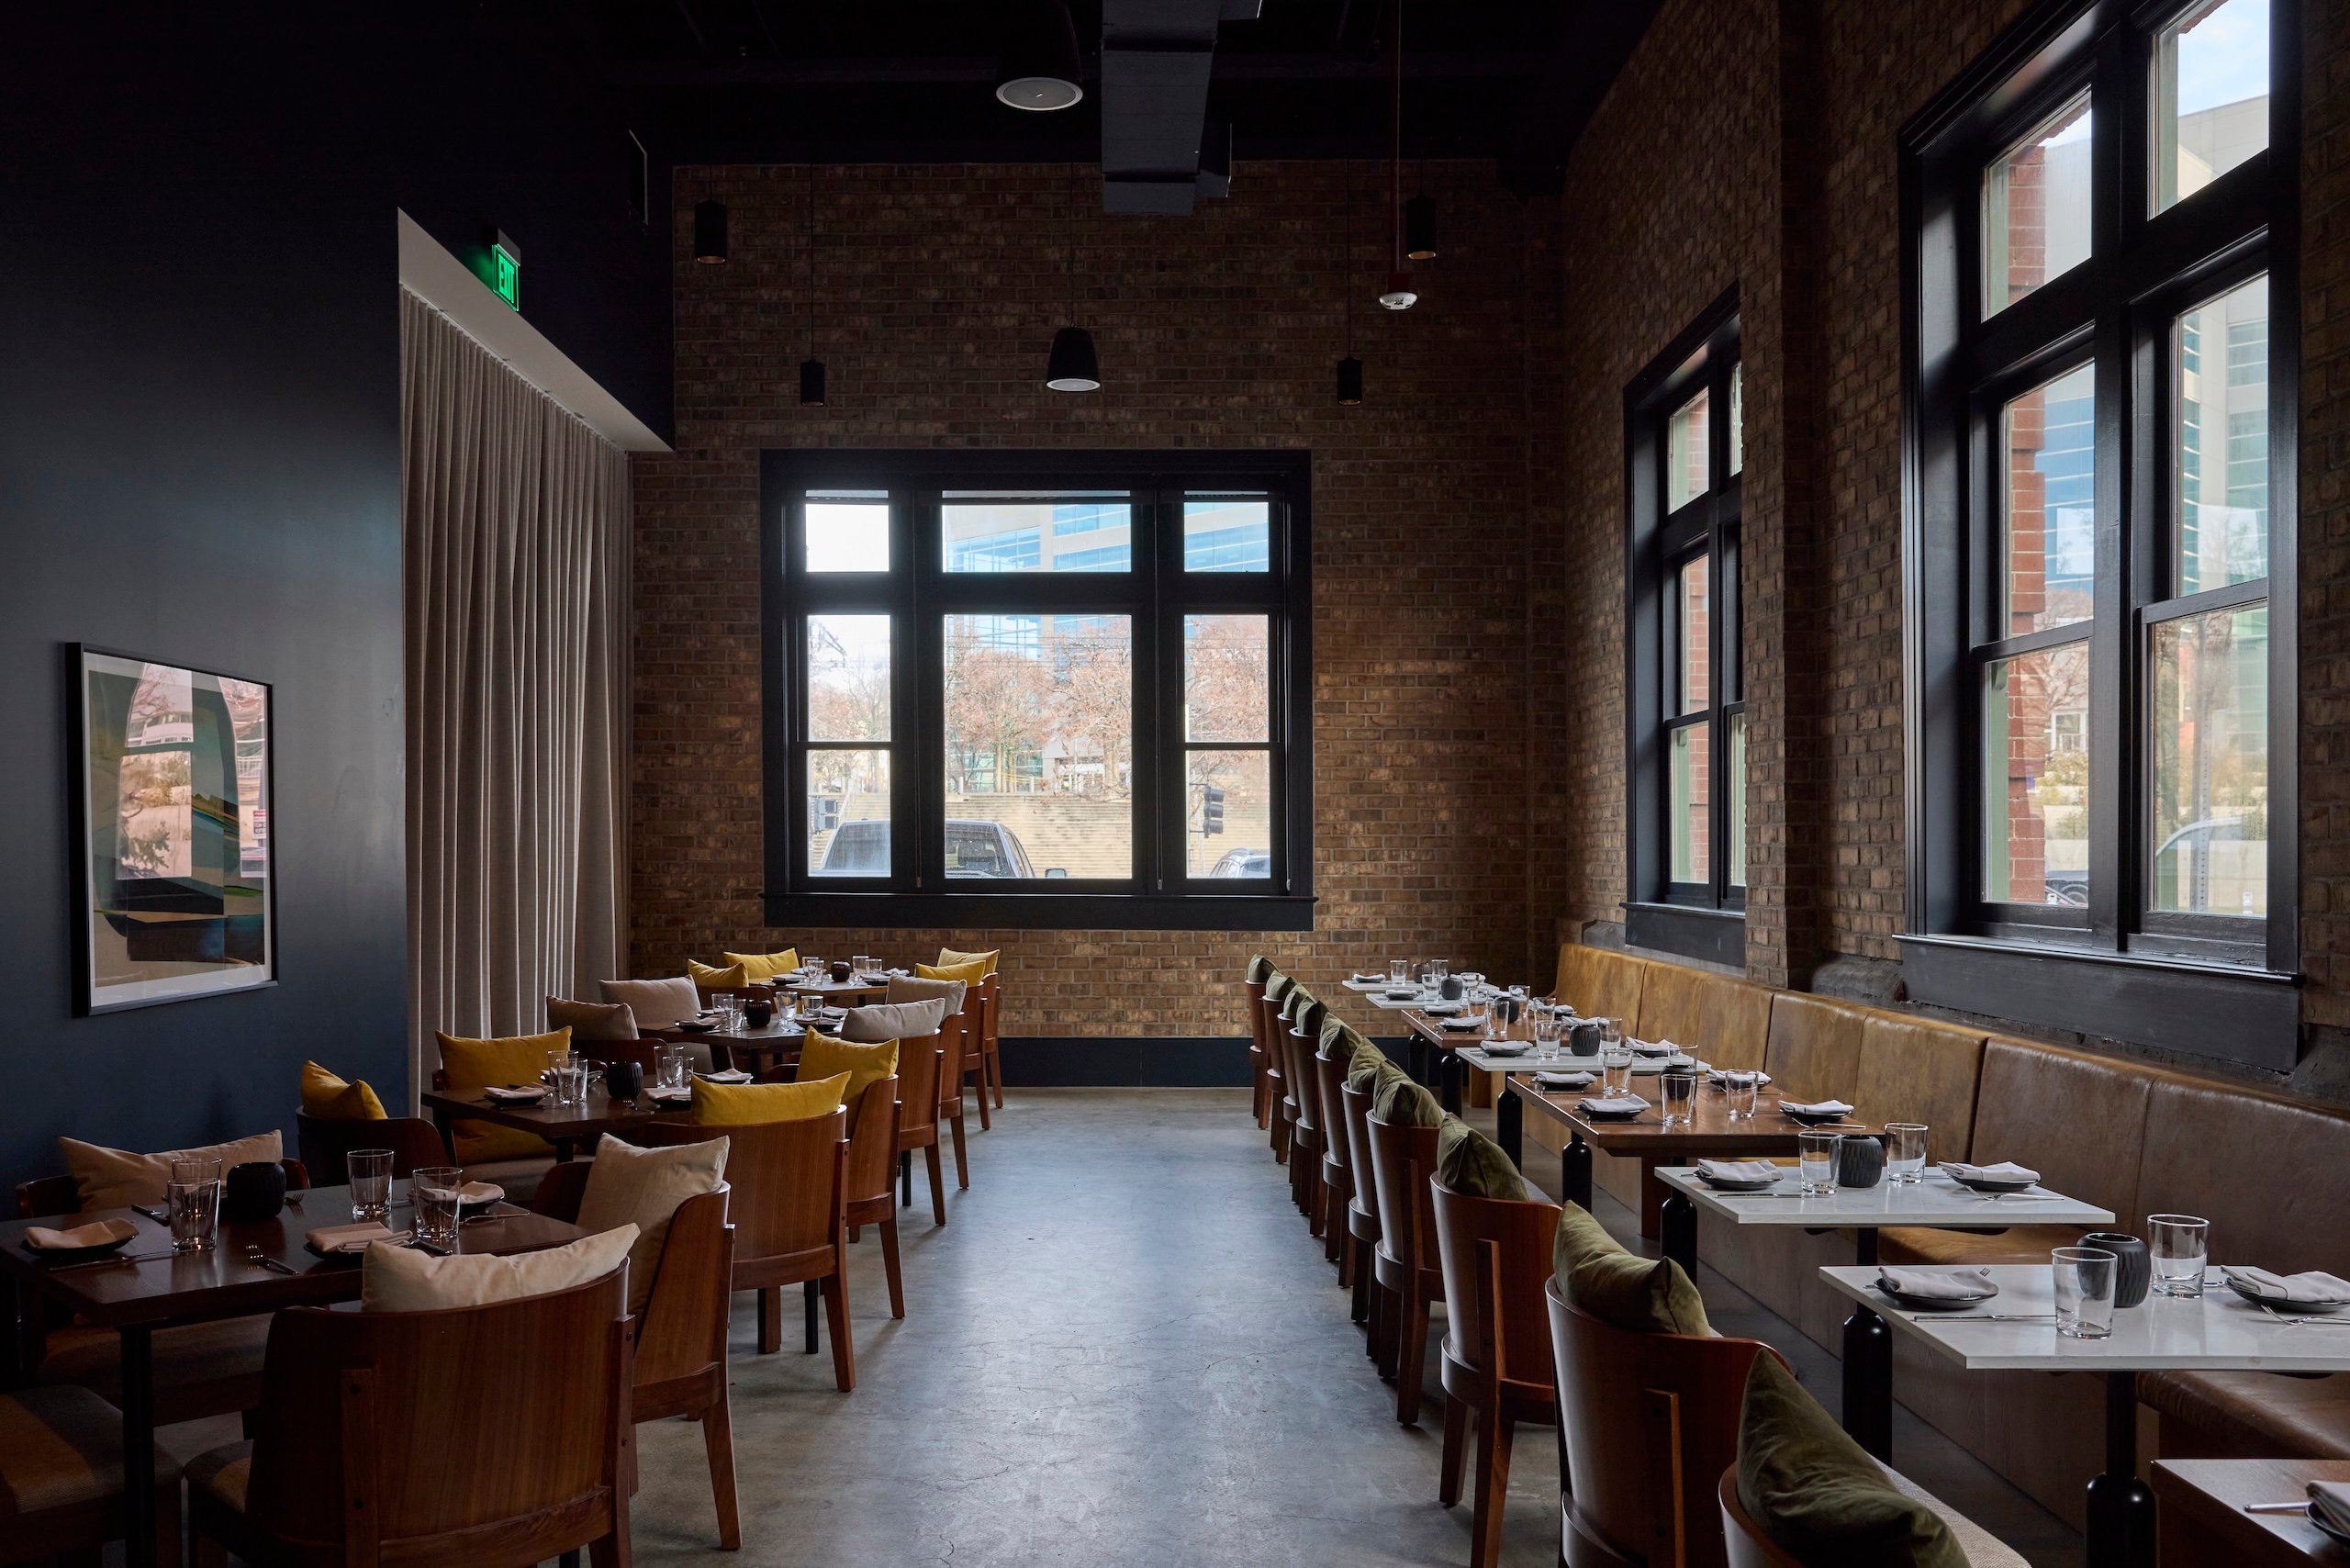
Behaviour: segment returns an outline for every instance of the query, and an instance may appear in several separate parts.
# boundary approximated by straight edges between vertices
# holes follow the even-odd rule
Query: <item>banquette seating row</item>
[[[1848,1100],[1864,1121],[1926,1123],[1932,1159],[2014,1160],[2039,1170],[2047,1187],[2112,1209],[2121,1228],[2141,1233],[2148,1213],[2191,1213],[2211,1221],[2213,1261],[2253,1261],[2280,1271],[2350,1268],[2350,1116],[2255,1089],[1808,993],[1773,990],[1717,974],[1572,942],[1560,949],[1556,995],[1588,1015],[1620,1017],[1638,1036],[1682,1041],[1716,1066],[1761,1068],[1790,1092]],[[2060,1515],[2078,1522],[2083,1485],[2098,1455],[2103,1406],[2098,1379],[2072,1374],[1957,1372],[1896,1338],[1896,1391],[1903,1402]],[[2142,1416],[2162,1457],[2317,1457],[2350,1453],[2350,1375],[2307,1378],[2255,1372],[2153,1372],[2140,1377]],[[1852,1261],[1852,1238],[1730,1226],[1700,1217],[1699,1257],[1821,1343],[1835,1346],[1849,1306],[1818,1282],[1818,1266]],[[2077,1239],[2065,1228],[2022,1225],[1994,1231],[1886,1229],[1880,1243],[1887,1262],[2044,1261],[2048,1248]],[[1596,1156],[1594,1182],[1635,1207],[1656,1200],[1636,1162]],[[1539,1137],[1548,1125],[1529,1117],[1528,1133]]]

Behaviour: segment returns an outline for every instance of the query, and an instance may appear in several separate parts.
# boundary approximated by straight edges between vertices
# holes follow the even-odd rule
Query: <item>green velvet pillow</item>
[[[1349,1074],[1356,1063],[1366,1055],[1383,1058],[1383,1054],[1368,1039],[1335,1014],[1326,1014],[1319,1034],[1319,1055],[1342,1063]]]
[[[1632,1256],[1584,1208],[1572,1202],[1565,1202],[1555,1235],[1553,1262],[1555,1278],[1562,1295],[1567,1292],[1569,1280],[1574,1268],[1590,1257],[1613,1255]]]
[[[1678,1263],[1669,1259],[1653,1260],[1623,1251],[1592,1254],[1574,1264],[1561,1285],[1569,1303],[1612,1327],[1628,1331],[1705,1336],[1712,1333],[1699,1292]]]
[[[1952,1530],[1933,1511],[1894,1487],[1881,1466],[1862,1449],[1772,1354],[1757,1354],[1751,1368],[1744,1394],[1738,1445],[1737,1488],[1741,1506],[1774,1541],[1803,1562],[1866,1564],[1871,1568],[1967,1568],[1967,1558]]]
[[[1436,1175],[1445,1187],[1458,1193],[1495,1200],[1524,1202],[1531,1197],[1520,1172],[1498,1144],[1457,1117],[1446,1114],[1440,1122]]]
[[[1245,976],[1246,982],[1262,985],[1274,972],[1269,959],[1261,955],[1256,955],[1249,960]]]
[[[1282,1003],[1295,982],[1281,971],[1271,970],[1265,979],[1263,994],[1266,1000],[1279,1005]]]
[[[1445,1115],[1436,1097],[1406,1075],[1399,1075],[1398,1080],[1381,1091],[1374,1102],[1374,1114],[1380,1121],[1391,1126],[1439,1126]]]
[[[1408,1074],[1385,1057],[1375,1052],[1370,1054],[1359,1053],[1347,1076],[1347,1088],[1359,1092],[1369,1092],[1373,1108],[1389,1084],[1398,1081],[1410,1081]]]
[[[1300,988],[1292,993],[1294,1003],[1290,1013],[1291,1026],[1293,1032],[1302,1030],[1305,1038],[1317,1040],[1327,1009],[1326,1005]]]

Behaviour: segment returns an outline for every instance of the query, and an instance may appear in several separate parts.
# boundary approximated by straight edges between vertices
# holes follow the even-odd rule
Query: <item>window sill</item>
[[[1247,931],[1299,932],[1311,930],[1316,899],[1309,895],[1187,895],[979,892],[964,893],[806,892],[764,894],[763,902],[767,925],[793,929],[1013,929],[1106,931]]]
[[[2300,1056],[2298,977],[2264,969],[2083,949],[2050,943],[2005,942],[1961,935],[1901,936],[1903,980],[1911,1000],[1982,1015],[2117,1039],[2278,1071],[2290,1070]]]
[[[1626,902],[1626,946],[1667,952],[1708,963],[1738,969],[1744,968],[1746,923],[1743,910],[1660,902]]]

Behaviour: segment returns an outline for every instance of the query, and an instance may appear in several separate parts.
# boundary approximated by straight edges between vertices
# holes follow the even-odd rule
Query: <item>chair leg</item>
[[[575,1548],[561,1553],[557,1560],[560,1568],[580,1568],[580,1551]]]
[[[1354,1280],[1354,1249],[1348,1223],[1349,1200],[1347,1195],[1333,1188],[1327,1188],[1326,1204],[1330,1212],[1326,1221],[1326,1259],[1337,1264],[1339,1286],[1351,1291]]]
[[[925,1147],[925,1156],[934,1226],[946,1225],[947,1218],[941,1152],[936,1143]],[[958,1167],[960,1163],[960,1129],[958,1125],[957,1131]],[[965,1179],[961,1186],[968,1190],[968,1182]]]
[[[817,1307],[819,1289],[818,1282],[812,1280],[805,1282],[803,1290],[804,1336],[804,1353],[814,1355],[819,1350],[819,1335]]]
[[[731,1427],[731,1402],[722,1368],[716,1402],[700,1413],[722,1550],[739,1551],[741,1541],[733,1439]]]
[[[976,1075],[977,1081],[974,1086],[982,1131],[991,1130],[991,1112],[988,1089],[985,1058],[983,1054],[974,1068],[969,1070]]]
[[[158,1488],[155,1523],[157,1568],[179,1568],[183,1556],[184,1525],[180,1486],[173,1484]]]
[[[229,1554],[225,1542],[199,1531],[192,1532],[190,1542],[190,1557],[191,1568],[229,1568]]]
[[[968,1190],[969,1186],[965,1120],[958,1115],[950,1122],[950,1129],[957,1170],[958,1189]]]
[[[825,1277],[822,1282],[832,1338],[837,1387],[843,1393],[852,1392],[856,1384],[852,1338],[844,1276],[838,1271]]]
[[[1472,1568],[1495,1568],[1498,1560],[1513,1436],[1513,1423],[1498,1411],[1481,1413],[1471,1561]]]
[[[994,1103],[997,1108],[1002,1108],[1004,1104],[1002,1068],[1000,1048],[991,1043],[986,1053],[988,1074],[992,1081]]]
[[[895,1216],[878,1222],[892,1318],[902,1319],[905,1316],[898,1226]]]
[[[1460,1497],[1470,1408],[1465,1402],[1448,1394],[1445,1397],[1439,1481],[1439,1503],[1448,1508],[1457,1505]],[[1481,1412],[1478,1419],[1481,1460],[1483,1456],[1483,1429],[1487,1423]]]
[[[899,1154],[901,1191],[901,1206],[910,1206],[912,1196],[912,1149],[901,1149]]]
[[[590,1543],[588,1552],[591,1568],[632,1568],[632,1556],[629,1531],[624,1523],[610,1534]]]
[[[1396,1377],[1404,1310],[1400,1296],[1374,1282],[1373,1320],[1376,1326],[1376,1348],[1375,1360],[1380,1377],[1392,1382]]]
[[[1397,1419],[1403,1425],[1416,1425],[1421,1402],[1427,1334],[1429,1322],[1429,1303],[1424,1293],[1415,1290],[1404,1293],[1404,1316],[1396,1368]]]
[[[779,1352],[781,1329],[779,1287],[766,1287],[756,1291],[757,1329],[756,1352],[764,1356]]]

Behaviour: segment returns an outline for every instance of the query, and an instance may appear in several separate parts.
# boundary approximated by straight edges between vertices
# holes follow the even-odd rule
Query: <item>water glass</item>
[[[2148,1238],[2154,1293],[2177,1297],[2199,1297],[2202,1294],[2209,1253],[2209,1221],[2203,1218],[2174,1214],[2160,1214],[2148,1215]]]
[[[1391,989],[1401,989],[1410,983],[1411,967],[1407,959],[1397,958],[1389,960],[1387,967],[1388,982]]]
[[[1602,1053],[1623,1045],[1624,1036],[1621,1019],[1603,1017],[1594,1020],[1599,1026]]]
[[[1832,1195],[1837,1190],[1836,1170],[1842,1134],[1807,1130],[1797,1134],[1799,1190],[1808,1195]]]
[[[174,1253],[208,1250],[213,1245],[218,1223],[223,1166],[219,1157],[202,1156],[173,1159],[165,1192]]]
[[[2077,1338],[2099,1338],[2110,1336],[2116,1302],[2117,1258],[2111,1251],[2088,1247],[2060,1247],[2051,1250],[2056,1330],[2062,1336]]]
[[[1927,1159],[1929,1127],[1924,1124],[1887,1123],[1886,1126],[1886,1170],[1893,1182],[1914,1185],[1921,1182]]]
[[[1600,1055],[1605,1092],[1610,1097],[1629,1094],[1631,1071],[1634,1055],[1619,1039],[1612,1046],[1604,1044]]]
[[[1723,1087],[1727,1101],[1727,1114],[1731,1121],[1746,1121],[1754,1118],[1758,1102],[1759,1073],[1750,1070],[1731,1070],[1723,1073]]]
[[[1544,1055],[1555,1054],[1561,1036],[1562,1021],[1553,1008],[1536,1003],[1532,1012],[1530,1028],[1533,1040]]]
[[[1695,1072],[1687,1070],[1672,1070],[1662,1074],[1661,1080],[1661,1096],[1662,1121],[1667,1127],[1689,1126],[1693,1120],[1697,1080]]]
[[[388,1214],[394,1152],[387,1149],[352,1150],[346,1157],[346,1171],[351,1198],[352,1220],[382,1223]]]
[[[656,1060],[657,1086],[667,1089],[687,1087],[689,1083],[690,1058],[685,1047],[678,1044],[669,1044],[661,1047]]]
[[[1432,990],[1439,990],[1450,973],[1449,960],[1433,960],[1427,967],[1427,987]]]
[[[409,1189],[415,1214],[413,1231],[419,1242],[453,1250],[458,1246],[460,1192],[463,1181],[462,1169],[453,1167],[420,1168],[412,1172]]]
[[[1509,1012],[1502,999],[1496,998],[1488,1001],[1484,1005],[1484,1037],[1490,1041],[1501,1041],[1508,1036],[1510,1026]]]

